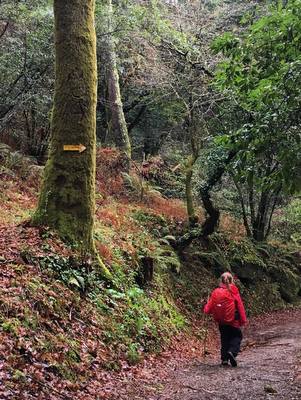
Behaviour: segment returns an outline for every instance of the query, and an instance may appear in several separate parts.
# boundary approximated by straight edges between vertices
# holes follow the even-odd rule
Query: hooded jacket
[[[239,314],[239,320],[234,319],[231,323],[227,324],[237,328],[238,328],[246,324],[247,320],[244,306],[237,287],[233,283],[228,286],[224,284],[220,284],[219,288],[214,289],[207,303],[204,308],[204,312],[207,314],[212,314],[213,310],[213,306],[221,297],[225,296],[225,290],[230,291],[235,301],[237,310]]]

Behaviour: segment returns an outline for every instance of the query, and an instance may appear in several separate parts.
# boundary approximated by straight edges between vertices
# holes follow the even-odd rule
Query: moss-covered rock
[[[286,303],[293,303],[300,300],[301,288],[301,277],[300,262],[298,258],[285,250],[267,243],[255,243],[250,240],[246,239],[236,242],[229,241],[227,238],[220,234],[214,236],[210,244],[210,252],[200,252],[200,261],[209,264],[209,269],[216,277],[226,270],[235,274],[242,284],[242,290],[247,299],[248,307],[250,307],[251,313],[256,313],[282,307]]]
[[[279,286],[279,291],[283,299],[288,302],[293,302],[299,297],[301,288],[301,277],[298,273],[297,269],[293,267],[290,268],[286,266],[282,265],[275,265],[273,264],[268,266],[268,274],[274,282],[277,282]]]
[[[260,265],[256,263],[251,263],[235,262],[235,263],[231,265],[232,272],[240,279],[242,283],[249,287],[256,284],[256,282],[266,281],[265,280],[267,277],[267,267],[264,265]]]
[[[271,311],[280,309],[285,307],[286,303],[281,296],[279,290],[279,284],[271,282],[271,280],[266,277],[263,281],[256,282],[249,288],[241,287],[241,292],[247,312],[248,316],[258,315],[264,313]]]

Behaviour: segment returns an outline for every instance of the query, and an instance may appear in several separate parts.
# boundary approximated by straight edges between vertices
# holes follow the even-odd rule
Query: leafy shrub
[[[76,289],[82,292],[86,292],[89,290],[100,290],[103,285],[103,280],[102,275],[85,260],[76,259],[53,255],[48,255],[46,256],[40,257],[39,262],[41,268],[52,274],[72,289]]]
[[[292,241],[296,245],[300,247],[301,245],[301,198],[296,198],[291,201],[285,208],[281,209],[276,213],[275,218],[273,229],[273,233],[275,237],[280,238],[282,241],[287,242]]]
[[[11,174],[11,172],[15,173],[22,177],[22,178],[27,177],[30,173],[32,167],[36,165],[36,160],[31,157],[26,157],[18,151],[13,151],[7,144],[0,143],[0,172],[7,174]]]
[[[140,223],[151,232],[153,236],[158,237],[158,238],[168,234],[169,232],[169,226],[166,220],[162,215],[144,210],[140,209],[134,211],[131,215],[134,220]]]
[[[139,352],[140,345],[138,344],[140,343],[131,343],[128,348],[127,355],[127,361],[128,361],[130,365],[134,365],[140,362],[141,360],[141,356]]]

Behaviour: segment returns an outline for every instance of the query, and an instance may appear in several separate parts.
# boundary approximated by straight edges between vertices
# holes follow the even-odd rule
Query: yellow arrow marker
[[[80,144],[78,145],[64,145],[63,148],[64,151],[74,151],[72,152],[76,151],[80,153],[81,153],[86,150],[86,147],[84,145]]]

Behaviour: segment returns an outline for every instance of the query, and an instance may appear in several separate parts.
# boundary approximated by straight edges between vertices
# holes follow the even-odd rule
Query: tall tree
[[[216,139],[226,151],[235,151],[235,156],[228,168],[236,186],[241,204],[243,218],[247,233],[260,242],[266,239],[270,231],[273,214],[283,195],[300,191],[301,149],[301,95],[301,70],[300,66],[301,46],[301,0],[288,0],[283,6],[281,1],[271,8],[268,14],[252,23],[246,32],[239,36],[228,33],[218,38],[213,45],[213,49],[223,53],[225,59],[219,66],[216,76],[216,84],[244,113],[243,119],[238,120],[239,125],[228,133]],[[230,115],[229,110],[223,110],[224,114]]]
[[[54,0],[55,32],[56,72],[54,103],[52,117],[52,133],[49,157],[46,167],[37,210],[33,218],[34,224],[44,224],[56,229],[64,239],[79,246],[84,251],[95,253],[93,236],[95,201],[96,117],[97,77],[96,54],[96,39],[94,23],[94,0]],[[81,145],[78,149],[86,151],[65,151],[65,145]]]
[[[108,115],[108,131],[109,137],[117,147],[121,149],[130,159],[131,157],[131,145],[128,133],[128,130],[124,114],[120,90],[118,70],[117,67],[116,54],[114,38],[112,31],[113,31],[113,13],[112,0],[106,0],[107,10],[107,28],[108,32],[105,36],[104,45],[104,52],[106,63],[105,69],[107,89],[107,107],[106,107]]]
[[[29,0],[25,2],[14,2],[5,0],[0,2],[0,80],[1,84],[0,91],[0,140],[5,142],[12,147],[35,157],[42,163],[48,146],[49,128],[49,109],[51,105],[54,78],[53,69],[53,52],[49,50],[53,41],[53,17],[50,11],[49,0]]]

